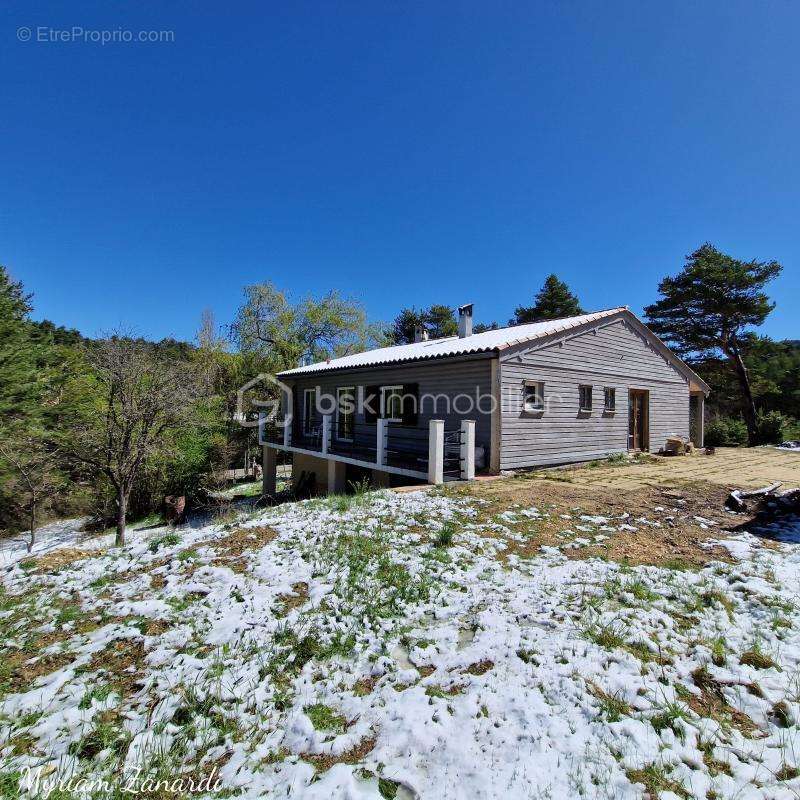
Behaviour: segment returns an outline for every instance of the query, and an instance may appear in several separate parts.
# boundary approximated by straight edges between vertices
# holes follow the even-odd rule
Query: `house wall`
[[[335,397],[337,387],[355,386],[392,385],[418,383],[420,402],[417,427],[426,428],[430,419],[444,419],[446,431],[458,428],[462,419],[474,419],[476,423],[476,444],[485,447],[488,460],[491,431],[491,357],[473,357],[460,359],[456,358],[440,361],[363,369],[323,372],[316,375],[301,376],[286,382],[293,386],[296,419],[302,419],[303,389],[319,387],[320,392]],[[356,423],[364,424],[363,414],[356,414]],[[454,403],[457,394],[463,397]],[[478,407],[482,396],[482,405]]]
[[[632,388],[649,390],[649,450],[659,452],[668,436],[689,437],[689,380],[645,339],[643,335],[622,318],[610,322],[602,321],[594,328],[546,342],[519,346],[505,351],[500,355],[500,378],[502,402],[500,467],[505,469],[588,460],[628,450],[628,390]],[[544,381],[545,412],[525,412],[523,406],[523,380]],[[593,410],[586,415],[579,412],[578,387],[581,383],[593,386]],[[604,387],[616,388],[616,412],[604,413]]]

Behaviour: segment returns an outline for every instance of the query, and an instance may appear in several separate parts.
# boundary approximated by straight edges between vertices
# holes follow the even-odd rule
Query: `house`
[[[628,451],[661,451],[669,437],[690,438],[702,446],[704,401],[710,387],[624,306],[574,317],[472,333],[472,305],[459,308],[459,335],[430,341],[420,329],[414,343],[387,347],[290,369],[278,375],[283,388],[282,412],[277,419],[263,419],[261,427],[266,492],[274,492],[276,453],[281,450],[293,453],[293,478],[313,475],[318,489],[334,492],[365,476],[378,485],[394,485],[415,480],[437,482],[474,477],[475,470],[489,472],[579,462]]]

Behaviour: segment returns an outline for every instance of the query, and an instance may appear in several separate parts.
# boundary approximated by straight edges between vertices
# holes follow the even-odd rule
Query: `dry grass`
[[[218,556],[210,563],[220,566],[225,566],[238,573],[243,573],[246,569],[247,560],[245,554],[262,548],[277,538],[278,532],[268,526],[258,526],[237,529],[223,537],[205,542],[198,545],[207,544],[213,547]]]
[[[569,558],[580,559],[596,556],[631,565],[651,565],[673,567],[699,568],[711,561],[731,561],[728,552],[719,546],[708,547],[707,540],[718,538],[725,525],[731,524],[731,518],[724,512],[725,489],[710,483],[696,482],[690,485],[609,490],[603,485],[594,485],[586,480],[594,473],[591,467],[570,470],[571,482],[553,481],[537,473],[459,487],[454,492],[478,497],[488,502],[479,507],[478,523],[498,522],[524,535],[523,541],[509,540],[501,559],[513,554],[524,558],[538,555],[542,545],[558,546],[564,543],[561,533],[575,523],[575,516],[592,515],[611,517],[631,516],[624,521],[636,527],[637,531],[618,531],[602,543],[564,551]],[[520,519],[517,524],[497,518],[515,504],[536,507],[549,514],[549,519]],[[699,528],[694,516],[700,516],[719,523],[706,531]],[[660,522],[662,527],[646,526],[635,522],[637,516]],[[569,514],[573,520],[561,519],[560,514]],[[611,525],[620,525],[622,520],[612,520]],[[654,511],[659,506],[665,511]]]
[[[113,642],[103,650],[94,655],[88,666],[89,671],[104,673],[109,684],[122,696],[126,697],[137,691],[143,674],[141,670],[146,653],[142,640],[137,638],[117,640]]]
[[[373,736],[364,740],[349,750],[337,755],[329,754],[313,754],[305,753],[300,755],[302,759],[312,764],[318,773],[322,773],[327,771],[335,765],[341,763],[350,765],[354,765],[363,761],[376,745],[377,737]]]
[[[279,616],[284,616],[289,613],[292,609],[305,605],[309,598],[309,585],[304,582],[298,582],[292,585],[292,594],[280,594],[277,598],[282,607],[276,612]]]
[[[97,548],[89,550],[76,548],[60,548],[48,553],[32,558],[36,565],[31,571],[37,574],[50,574],[55,573],[64,567],[84,559],[96,557],[102,555],[103,551]]]
[[[494,667],[494,663],[490,660],[483,660],[481,661],[470,665],[464,669],[465,673],[477,676],[483,675]]]
[[[746,714],[732,707],[725,698],[722,686],[710,673],[704,666],[694,670],[692,674],[693,681],[701,693],[699,697],[693,694],[687,697],[687,702],[690,709],[700,716],[712,718],[726,727],[731,726],[737,728],[744,736],[755,738],[761,735],[761,731],[753,720]]]

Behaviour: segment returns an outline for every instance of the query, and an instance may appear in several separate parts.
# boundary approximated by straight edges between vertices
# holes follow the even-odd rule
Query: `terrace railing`
[[[380,419],[374,424],[338,420],[331,415],[325,415],[312,421],[295,419],[287,426],[282,419],[261,423],[261,444],[319,453],[323,456],[338,457],[373,466],[377,469],[426,477],[430,483],[441,483],[447,480],[473,479],[475,470],[475,422],[471,420],[462,421],[459,427],[445,428],[445,421],[431,419],[426,427],[413,427]]]

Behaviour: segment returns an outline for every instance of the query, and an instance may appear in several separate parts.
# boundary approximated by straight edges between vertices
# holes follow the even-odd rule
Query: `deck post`
[[[331,428],[332,414],[325,414],[323,417],[322,440],[322,454],[327,454],[329,451],[331,435]]]
[[[258,441],[259,445],[264,445],[266,441],[266,419],[267,415],[263,412],[259,412],[258,417]]]
[[[460,473],[461,479],[469,481],[474,479],[475,475],[475,420],[461,420],[460,451]]]
[[[283,424],[283,443],[285,447],[291,446],[291,437],[293,418],[293,401],[292,390],[287,388],[284,393]]]
[[[376,464],[383,467],[386,463],[386,448],[388,437],[388,421],[384,418],[378,418],[376,429]]]
[[[432,419],[429,423],[429,443],[428,466],[428,482],[431,484],[443,484],[444,451],[444,421]]]
[[[262,464],[263,468],[262,479],[262,494],[266,497],[275,497],[276,491],[277,453],[275,447],[263,446],[263,459]]]

